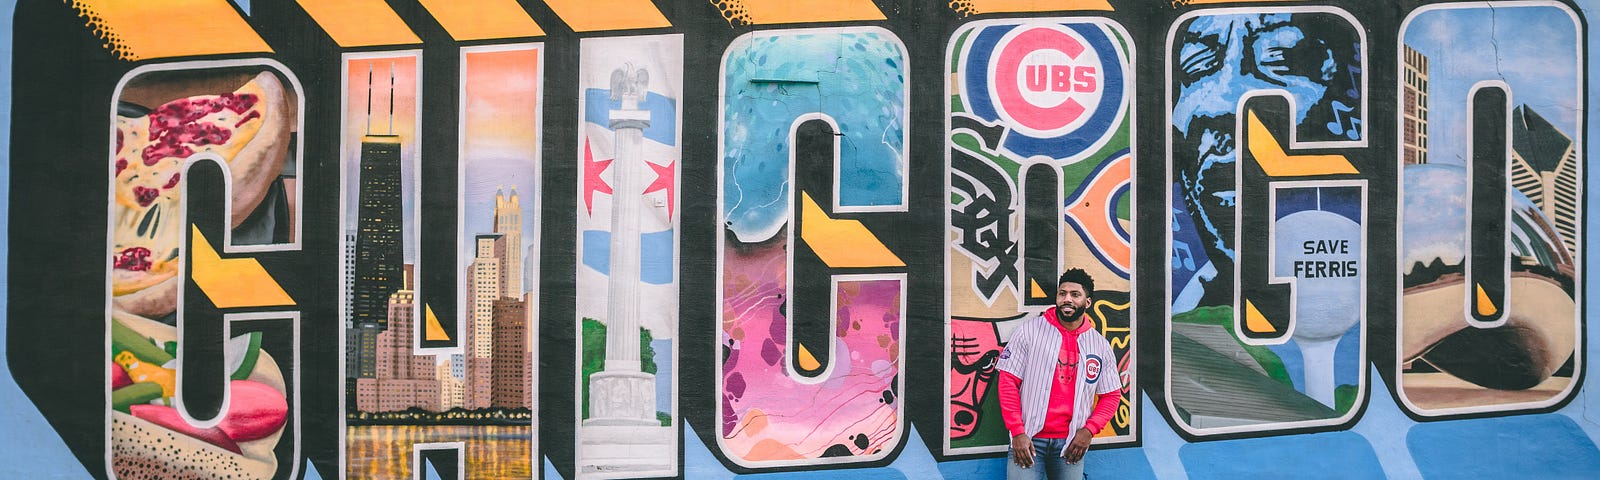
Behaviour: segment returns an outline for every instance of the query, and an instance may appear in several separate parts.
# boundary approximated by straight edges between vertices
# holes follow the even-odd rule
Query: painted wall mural
[[[1585,172],[1575,147],[1584,139],[1576,109],[1583,103],[1580,24],[1570,10],[1546,3],[1496,10],[1487,7],[1437,6],[1411,15],[1400,34],[1403,49],[1402,112],[1425,108],[1437,121],[1419,123],[1430,138],[1462,138],[1426,149],[1427,156],[1400,156],[1403,184],[1398,209],[1402,227],[1398,359],[1397,390],[1408,411],[1431,416],[1537,408],[1558,402],[1576,387],[1573,379],[1581,373],[1582,316],[1577,294],[1582,285],[1580,180]],[[1448,31],[1493,17],[1545,33],[1538,42],[1523,39],[1492,45],[1498,53],[1547,66],[1535,75],[1479,61],[1467,49],[1486,45],[1480,40],[1462,41]]]
[[[682,89],[682,37],[677,35],[584,40],[580,50],[580,158],[582,163],[578,194],[578,304],[581,396],[577,462],[580,476],[602,478],[676,475],[676,409],[678,314],[678,218],[676,214],[677,170],[680,159],[679,103]]]
[[[1600,383],[1586,369],[1588,155],[1593,1],[1298,1],[975,0],[441,1],[236,0],[0,2],[0,143],[6,147],[0,344],[0,478],[464,479],[539,478],[1000,478],[1007,462],[994,365],[1016,325],[1050,307],[1059,272],[1082,267],[1097,280],[1089,318],[1112,345],[1125,388],[1121,406],[1086,458],[1089,475],[1137,478],[1350,476],[1355,478],[1592,477],[1600,474]]]
[[[222,62],[178,64],[131,71],[120,84],[114,104],[112,183],[108,231],[109,255],[106,333],[108,359],[106,428],[108,475],[120,478],[152,478],[229,473],[257,477],[298,469],[300,420],[289,406],[298,404],[298,316],[295,300],[252,259],[223,259],[222,252],[299,250],[294,222],[300,154],[293,139],[302,131],[299,86],[278,65]],[[278,307],[276,312],[254,311],[264,307]]]
[[[1096,326],[1112,343],[1124,385],[1135,385],[1132,327],[1132,268],[1133,62],[1129,35],[1115,23],[1066,20],[976,21],[954,34],[950,48],[949,185],[948,241],[949,377],[948,435],[944,448],[949,453],[1004,452],[1011,440],[1000,419],[995,363],[1010,330],[1055,304],[1056,278],[1064,268],[1085,268],[1096,280],[1095,302],[1090,311]],[[1134,416],[1139,400],[1131,387],[1102,441],[1123,442],[1135,439]]]
[[[1287,149],[1355,147],[1365,144],[1365,41],[1359,25],[1343,11],[1227,10],[1186,15],[1173,26],[1168,71],[1171,134],[1168,147],[1170,295],[1166,348],[1167,407],[1185,433],[1197,436],[1343,423],[1353,417],[1355,400],[1365,396],[1364,241],[1365,194],[1363,188],[1323,189],[1314,186],[1359,175],[1359,168],[1344,154],[1290,155]],[[1286,120],[1286,134],[1275,133],[1263,117]]]
[[[740,466],[831,464],[883,458],[902,440],[904,417],[902,405],[906,277],[892,272],[905,263],[876,238],[869,213],[905,211],[907,98],[905,47],[893,34],[880,28],[821,31],[786,31],[743,35],[724,53],[721,117],[721,196],[720,289],[720,449]]]

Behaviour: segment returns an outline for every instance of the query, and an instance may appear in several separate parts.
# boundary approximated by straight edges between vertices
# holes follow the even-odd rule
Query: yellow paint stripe
[[[798,349],[798,360],[800,368],[804,371],[809,372],[815,371],[821,367],[820,363],[808,349],[802,344],[797,343]]]
[[[649,0],[545,0],[546,4],[573,30],[579,32],[638,29],[668,27],[673,26]]]
[[[414,44],[422,42],[408,26],[388,5],[384,0],[296,0],[313,20],[330,35],[335,42],[344,47]]]
[[[1297,0],[1177,0],[1177,5],[1209,5],[1220,4],[1243,3],[1280,2],[1292,2]]]
[[[430,305],[425,304],[424,308],[425,312],[425,334],[424,339],[427,341],[444,341],[449,340],[449,336],[443,328]]]
[[[726,20],[735,24],[773,24],[868,20],[882,20],[886,18],[871,0],[709,0],[719,9]]]
[[[295,302],[257,260],[250,258],[223,259],[196,226],[191,226],[193,237],[190,259],[192,263],[191,278],[197,287],[219,308],[282,306],[295,305]]]
[[[1274,177],[1283,177],[1340,174],[1355,174],[1359,171],[1343,155],[1289,155],[1269,130],[1260,120],[1254,110],[1250,110],[1247,115],[1248,119],[1247,127],[1249,136],[1248,148],[1267,175]]]
[[[542,29],[515,0],[418,0],[447,31],[453,38],[460,41],[541,36],[545,34]]]
[[[1476,293],[1475,310],[1479,316],[1489,317],[1494,315],[1499,312],[1497,307],[1481,285],[1474,283]]]
[[[1027,12],[1077,11],[1111,11],[1115,9],[1105,0],[955,0],[949,3],[952,9],[963,16],[992,13]]]
[[[1245,303],[1246,309],[1245,325],[1248,330],[1258,333],[1276,333],[1277,329],[1271,324],[1252,302],[1247,299]]]
[[[809,195],[802,192],[803,201],[801,239],[829,266],[835,268],[894,267],[904,266],[903,261],[886,247],[876,236],[857,220],[839,220],[828,217]]]
[[[272,50],[227,0],[75,0],[68,2],[114,53],[127,61],[198,55],[272,52]]]

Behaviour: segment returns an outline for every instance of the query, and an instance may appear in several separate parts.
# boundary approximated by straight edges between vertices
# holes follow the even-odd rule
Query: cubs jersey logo
[[[1002,349],[998,357],[1003,360],[1011,358],[1011,351],[1008,346],[1007,348]]]
[[[1091,354],[1086,356],[1084,363],[1084,375],[1086,383],[1091,384],[1095,384],[1100,374],[1102,360],[1097,355]]]

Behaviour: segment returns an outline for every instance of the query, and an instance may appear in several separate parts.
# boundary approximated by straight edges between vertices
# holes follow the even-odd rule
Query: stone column
[[[655,376],[641,371],[639,312],[641,212],[643,208],[643,130],[650,125],[649,111],[638,109],[638,103],[647,93],[648,76],[644,70],[616,69],[612,75],[612,99],[621,101],[621,108],[610,111],[610,126],[615,132],[611,210],[610,267],[608,279],[607,346],[604,370],[590,376],[590,417],[587,423],[595,425],[660,425],[655,415]]]

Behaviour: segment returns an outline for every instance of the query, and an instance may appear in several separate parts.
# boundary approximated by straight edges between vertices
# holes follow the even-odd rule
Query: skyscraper
[[[1570,254],[1576,257],[1579,228],[1579,194],[1580,168],[1575,141],[1527,105],[1520,105],[1512,111],[1512,163],[1510,175],[1513,187],[1523,193],[1551,220]]]
[[[401,159],[401,143],[397,135],[368,135],[363,139],[360,163],[360,190],[358,196],[358,212],[352,304],[352,321],[356,324],[371,324],[384,325],[387,321],[387,305],[389,296],[402,288],[402,265],[404,261],[403,238]]]
[[[463,407],[463,387],[461,379],[452,372],[459,356],[452,355],[442,363],[436,365],[436,376],[438,380],[441,399],[441,410],[446,410]]]
[[[376,335],[375,364],[376,375],[373,381],[357,380],[357,398],[375,399],[368,411],[399,411],[415,407],[431,411],[443,410],[442,386],[436,378],[438,368],[432,355],[415,355],[415,334],[416,322],[414,305],[416,300],[412,286],[411,270],[408,265],[404,272],[403,288],[391,295],[388,302],[388,329]]]
[[[343,259],[342,263],[343,295],[343,301],[341,317],[347,328],[354,327],[353,315],[354,307],[354,292],[357,237],[354,230],[349,230],[344,233],[343,240]]]
[[[528,310],[522,298],[503,298],[493,303],[494,330],[493,339],[493,365],[491,406],[505,408],[528,408],[531,401],[531,355]]]
[[[524,292],[523,288],[522,267],[523,262],[522,251],[522,216],[518,191],[513,187],[508,197],[498,189],[495,196],[494,219],[494,232],[505,237],[504,260],[501,270],[501,293],[502,297],[520,298]]]
[[[475,239],[475,256],[468,268],[467,296],[471,301],[464,345],[466,352],[466,370],[464,378],[464,407],[470,409],[486,408],[490,405],[492,393],[494,326],[494,302],[502,298],[502,269],[507,249],[505,236],[497,233],[478,234]]]
[[[376,378],[377,371],[376,367],[377,337],[384,330],[377,323],[361,323],[353,326],[346,331],[346,346],[347,378]]]
[[[1428,164],[1428,89],[1429,67],[1428,57],[1406,45],[1403,46],[1404,66],[1403,106],[1402,110],[1403,124],[1403,164]]]

